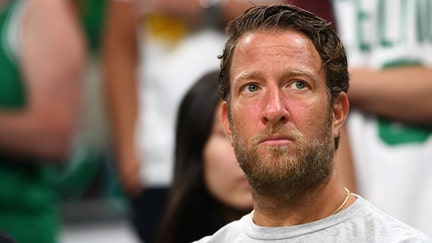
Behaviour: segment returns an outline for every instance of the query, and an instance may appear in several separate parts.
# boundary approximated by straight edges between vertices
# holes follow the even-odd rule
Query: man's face
[[[230,74],[231,81],[230,110],[225,103],[222,113],[222,117],[226,129],[231,139],[240,165],[245,172],[253,190],[261,194],[276,195],[295,196],[326,181],[332,171],[334,151],[334,137],[338,135],[340,119],[335,121],[335,116],[339,117],[330,105],[326,87],[325,73],[321,59],[312,42],[302,34],[292,31],[282,32],[258,32],[247,34],[240,39],[234,52]]]

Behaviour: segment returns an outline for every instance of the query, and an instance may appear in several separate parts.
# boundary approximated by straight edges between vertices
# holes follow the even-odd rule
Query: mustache
[[[297,143],[302,140],[303,135],[298,130],[294,129],[289,129],[285,127],[282,125],[277,125],[273,126],[268,126],[261,132],[254,137],[252,141],[253,145],[256,145],[265,140],[271,137],[275,137],[275,136],[279,137],[288,138],[296,143]]]

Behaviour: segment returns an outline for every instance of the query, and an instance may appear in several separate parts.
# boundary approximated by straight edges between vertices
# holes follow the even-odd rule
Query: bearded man
[[[353,194],[343,185],[334,167],[335,152],[338,146],[340,130],[348,114],[349,104],[347,95],[349,80],[346,55],[342,43],[328,22],[305,10],[290,5],[254,6],[229,24],[227,30],[228,38],[221,59],[221,95],[224,101],[221,117],[236,154],[237,158],[249,181],[254,201],[254,210],[238,221],[228,224],[213,235],[203,238],[199,242],[298,242],[397,242],[401,241],[426,242],[431,241],[426,235],[382,213],[359,195]]]

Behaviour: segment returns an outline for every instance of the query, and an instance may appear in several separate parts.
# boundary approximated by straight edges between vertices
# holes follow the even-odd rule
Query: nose
[[[286,108],[286,102],[284,99],[284,94],[279,89],[276,89],[272,90],[268,90],[268,94],[266,95],[265,102],[266,102],[262,113],[262,122],[266,125],[275,125],[279,123],[283,123],[287,122],[289,114],[287,109]]]

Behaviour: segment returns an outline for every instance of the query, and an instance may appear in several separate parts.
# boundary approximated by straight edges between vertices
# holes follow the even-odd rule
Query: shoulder
[[[351,220],[358,226],[364,230],[365,232],[369,232],[368,237],[372,237],[371,240],[388,241],[393,241],[420,242],[432,242],[430,238],[420,231],[398,220],[383,212],[375,207],[368,201],[358,196],[358,204],[360,205],[359,209],[356,214]]]
[[[248,215],[243,216],[240,220],[234,221],[226,225],[220,229],[215,233],[213,235],[207,236],[195,242],[198,243],[206,243],[229,242],[244,242],[245,238],[245,233],[244,229],[245,225],[249,222],[246,221],[250,218],[250,214],[246,214]]]

